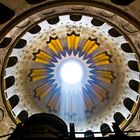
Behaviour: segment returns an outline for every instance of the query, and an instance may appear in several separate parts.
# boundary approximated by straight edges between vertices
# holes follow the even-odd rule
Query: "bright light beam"
[[[86,120],[85,113],[85,106],[83,97],[82,88],[83,78],[85,81],[84,74],[84,70],[85,70],[82,64],[78,61],[74,59],[75,60],[68,59],[70,60],[67,60],[61,64],[60,69],[61,86],[61,90],[60,105],[60,110],[59,114],[63,119],[64,120],[69,123],[78,123],[82,122]]]
[[[83,71],[81,65],[77,62],[73,60],[69,61],[66,61],[62,66],[60,70],[60,75],[63,81],[67,83],[68,84],[75,84],[80,82],[80,84],[82,79],[83,73]]]

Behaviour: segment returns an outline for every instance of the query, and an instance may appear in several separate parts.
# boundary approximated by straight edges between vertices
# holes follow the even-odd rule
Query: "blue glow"
[[[60,115],[66,122],[70,123],[74,122],[75,123],[79,123],[80,121],[84,121],[86,120],[85,107],[85,106],[83,98],[82,85],[81,83],[75,84],[70,86],[70,85],[64,82],[63,84],[62,82],[61,90],[61,94],[60,101],[61,99],[60,106]]]
[[[86,81],[87,74],[86,69],[82,63],[76,59],[68,59],[66,60],[60,64],[59,68],[58,73],[59,80],[61,84],[61,88],[60,105],[60,109],[59,114],[66,122],[70,123],[72,122],[77,123],[81,121],[83,121],[82,122],[86,120],[85,106],[84,102],[82,89],[84,84]]]

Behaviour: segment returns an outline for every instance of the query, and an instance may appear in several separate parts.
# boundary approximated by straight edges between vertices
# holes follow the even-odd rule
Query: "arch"
[[[112,28],[107,32],[113,37],[118,37],[122,35],[118,32],[118,31],[113,28]]]
[[[40,32],[41,28],[39,25],[35,25],[35,26],[31,28],[28,32],[32,33],[30,34],[35,34],[39,32]]]
[[[5,37],[0,44],[0,48],[5,48],[9,45],[12,40],[12,38]]]
[[[49,24],[57,24],[60,20],[58,16],[47,20]]]
[[[46,1],[44,0],[25,0],[27,3],[32,4],[36,4]]]
[[[9,57],[8,64],[7,63],[7,68],[10,67],[14,66],[17,62],[18,60],[19,59],[15,56],[11,56],[13,57]]]
[[[20,39],[17,43],[15,47],[16,49],[20,49],[24,47],[25,45],[26,47],[27,41],[24,39]]]
[[[135,102],[129,98],[125,98],[123,102],[125,107],[131,112],[132,109]]]
[[[136,92],[139,92],[139,82],[135,80],[130,80],[129,83],[129,87]]]
[[[5,80],[5,84],[6,88],[7,89],[14,85],[15,81],[15,77],[13,76],[9,76],[11,77],[7,77]]]
[[[120,125],[125,119],[125,118],[120,112],[116,112],[114,115],[114,119],[116,123],[116,124]]]
[[[28,117],[28,112],[26,110],[22,110],[18,115],[17,117],[19,118],[21,122],[24,122]]]
[[[128,44],[130,43],[125,43],[121,44],[121,49],[125,52],[129,53],[133,53],[133,51],[130,45]]]
[[[128,67],[132,70],[139,72],[138,62],[136,61],[130,60],[128,63]]]
[[[13,109],[19,102],[19,97],[17,95],[13,95],[13,96],[9,98],[10,105],[11,105]]]
[[[111,129],[108,124],[104,123],[100,126],[100,128],[101,132],[103,136],[104,136],[109,133],[112,132]]]
[[[82,15],[70,15],[70,19],[73,21],[80,21],[82,17]]]
[[[15,12],[11,9],[1,3],[0,4],[0,24],[2,24],[10,20],[15,14]]]
[[[94,26],[101,26],[105,23],[104,22],[96,18],[93,18],[91,22]]]
[[[132,3],[134,0],[111,0],[112,3],[119,5],[126,6]]]

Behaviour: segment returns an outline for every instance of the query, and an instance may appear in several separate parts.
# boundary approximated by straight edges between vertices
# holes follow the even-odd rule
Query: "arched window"
[[[15,47],[16,49],[20,49],[24,47],[25,45],[26,47],[27,41],[24,39],[20,39],[17,43]]]
[[[32,34],[35,34],[39,32],[40,32],[41,28],[39,25],[37,25],[33,27],[28,31]]]
[[[122,35],[118,32],[118,31],[113,28],[112,28],[107,32],[113,37],[118,37]]]
[[[80,21],[82,17],[82,15],[70,15],[70,19],[73,21]]]
[[[0,48],[5,48],[9,45],[12,40],[12,38],[5,37],[0,44]]]
[[[111,132],[111,130],[108,124],[104,123],[103,123],[100,128],[101,131],[103,136]]]
[[[96,18],[93,18],[91,22],[94,26],[101,26],[105,23],[104,22]]]
[[[114,115],[114,119],[116,123],[116,124],[120,125],[125,119],[125,118],[120,112],[116,112]]]
[[[131,112],[131,108],[132,109],[135,102],[129,98],[125,98],[123,102],[125,107]]]
[[[28,112],[26,110],[22,110],[17,117],[19,118],[21,122],[24,122],[28,117]]]
[[[133,51],[130,45],[128,44],[130,43],[125,43],[121,44],[121,49],[125,52],[129,53],[133,53]]]
[[[14,66],[17,62],[18,61],[17,57],[13,56],[11,57],[9,57],[8,64],[7,63],[7,68],[10,67]]]
[[[132,61],[132,60],[128,62],[128,64],[129,68],[135,71],[139,72],[138,62],[136,61]]]
[[[7,77],[5,80],[6,89],[7,89],[12,86],[15,82],[15,77],[13,76],[9,76],[11,77]]]
[[[13,96],[9,98],[10,105],[11,105],[13,109],[19,102],[19,97],[17,95],[13,95]]]
[[[60,20],[58,16],[47,20],[49,24],[57,24],[59,21]]]
[[[129,83],[129,87],[133,90],[137,92],[139,92],[139,82],[135,80],[130,80]]]

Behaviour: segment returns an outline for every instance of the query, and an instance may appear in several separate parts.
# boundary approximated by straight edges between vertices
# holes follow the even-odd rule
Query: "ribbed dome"
[[[33,114],[45,112],[56,115],[66,122],[67,126],[70,123],[75,123],[75,130],[84,132],[87,130],[107,132],[112,131],[112,122],[116,122],[121,129],[125,129],[129,124],[135,115],[139,107],[139,53],[137,45],[138,45],[139,31],[137,24],[132,22],[133,16],[128,21],[127,13],[110,3],[106,2],[85,2],[77,1],[49,3],[44,1],[26,13],[22,13],[23,16],[17,17],[18,21],[9,23],[7,26],[9,30],[5,30],[5,36],[3,32],[3,38],[0,43],[4,59],[2,70],[2,92],[3,100],[10,116],[16,124],[21,121],[24,121]],[[27,2],[34,5],[35,3],[29,0]],[[116,10],[119,9],[120,13]]]

